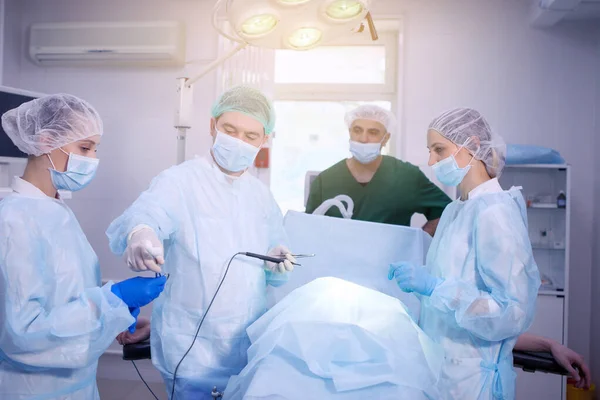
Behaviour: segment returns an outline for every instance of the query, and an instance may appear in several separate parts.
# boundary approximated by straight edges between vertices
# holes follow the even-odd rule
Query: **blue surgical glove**
[[[137,308],[142,307],[148,304],[160,295],[164,288],[167,279],[166,275],[154,278],[136,277],[114,284],[111,288],[111,291],[125,303],[130,308]]]
[[[428,273],[426,269],[422,266],[417,267],[409,263],[403,262],[390,264],[388,275],[389,280],[395,279],[399,287],[404,291],[408,293],[415,292],[429,297],[433,291],[441,281],[440,279],[435,277]]]
[[[130,314],[135,318],[135,322],[128,328],[129,332],[133,334],[135,331],[136,330],[137,318],[139,316],[140,312],[140,308],[138,307],[134,308],[129,308]]]

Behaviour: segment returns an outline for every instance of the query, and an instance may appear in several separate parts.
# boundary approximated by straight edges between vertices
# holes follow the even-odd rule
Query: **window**
[[[384,46],[338,46],[334,47],[318,47],[308,52],[302,52],[290,50],[283,50],[275,52],[275,74],[274,78],[276,83],[292,84],[305,83],[328,84],[384,84],[386,78],[385,74],[386,68],[385,63],[386,55]]]
[[[374,42],[365,39],[366,35],[360,39],[324,46],[305,52],[275,50],[274,83],[276,118],[275,139],[272,143],[271,172],[270,182],[271,190],[284,213],[289,210],[305,211],[305,176],[308,171],[322,171],[349,156],[349,134],[343,118],[347,111],[365,103],[376,104],[395,113],[397,107],[396,82],[398,30],[379,33],[380,39]],[[393,139],[390,146],[385,147],[384,152],[394,153]]]

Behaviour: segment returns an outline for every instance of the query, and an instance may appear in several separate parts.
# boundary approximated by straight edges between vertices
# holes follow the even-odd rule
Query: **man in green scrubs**
[[[381,148],[386,145],[390,138],[390,132],[395,122],[393,114],[383,108],[373,105],[362,105],[346,114],[346,122],[349,128],[351,158],[339,162],[321,173],[312,183],[306,209],[306,213],[311,213],[326,200],[333,198],[341,194],[348,195],[354,202],[353,219],[390,224],[409,226],[412,217],[415,213],[424,214],[428,221],[422,229],[433,236],[439,220],[446,205],[452,200],[422,173],[418,167],[390,156],[381,156]],[[343,217],[338,209],[334,207],[327,212],[328,216]]]

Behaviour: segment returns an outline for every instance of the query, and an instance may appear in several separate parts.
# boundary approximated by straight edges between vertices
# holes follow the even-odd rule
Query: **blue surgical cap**
[[[261,122],[267,135],[273,132],[275,124],[275,113],[272,102],[260,90],[245,86],[237,86],[224,92],[214,104],[212,108],[212,117],[217,118],[227,112],[239,112],[255,119]]]

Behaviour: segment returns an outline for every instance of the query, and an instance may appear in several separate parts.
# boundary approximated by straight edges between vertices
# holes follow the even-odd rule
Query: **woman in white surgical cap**
[[[420,295],[422,300],[420,325],[427,334],[445,348],[445,363],[440,379],[440,391],[446,399],[515,399],[515,375],[513,370],[512,351],[518,336],[529,328],[533,320],[540,278],[533,256],[528,234],[525,202],[518,188],[503,190],[497,182],[505,161],[505,146],[501,138],[493,132],[481,114],[473,109],[454,109],[439,116],[430,125],[427,136],[430,155],[429,163],[441,183],[448,186],[457,186],[461,196],[445,209],[428,253],[425,267],[400,262],[390,266],[389,279],[395,279],[402,289]]]
[[[15,178],[12,185],[13,193],[0,202],[0,399],[15,400],[33,399],[89,400],[99,399],[96,383],[97,361],[119,333],[133,326],[140,308],[158,296],[164,287],[165,278],[134,278],[115,284],[111,282],[101,287],[98,260],[73,213],[59,197],[58,190],[75,191],[85,188],[94,178],[98,164],[96,153],[102,134],[102,122],[97,112],[86,102],[70,95],[58,94],[30,101],[2,115],[2,127],[17,147],[30,156],[23,176]]]

